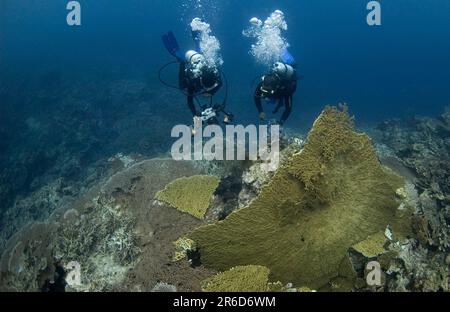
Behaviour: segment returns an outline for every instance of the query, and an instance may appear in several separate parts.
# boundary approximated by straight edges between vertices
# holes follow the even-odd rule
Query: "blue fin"
[[[282,50],[281,55],[281,59],[283,63],[293,66],[296,64],[295,58],[292,55],[288,50],[287,48],[286,48]]]
[[[183,55],[181,51],[178,43],[172,31],[167,32],[169,33],[163,35],[162,38],[163,43],[165,47],[170,54],[175,57],[180,61],[183,61]]]

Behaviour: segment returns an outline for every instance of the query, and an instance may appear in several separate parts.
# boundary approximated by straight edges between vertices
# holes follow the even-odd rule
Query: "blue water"
[[[3,84],[35,77],[49,69],[59,70],[75,81],[79,76],[88,77],[91,72],[100,70],[128,78],[146,79],[155,89],[167,91],[159,82],[156,74],[159,67],[171,59],[160,43],[160,34],[172,28],[185,48],[193,47],[187,25],[194,16],[205,17],[222,43],[222,53],[225,61],[224,70],[230,82],[230,96],[229,107],[241,122],[256,121],[256,113],[252,100],[252,80],[263,72],[248,53],[251,41],[240,34],[248,24],[248,19],[254,16],[265,18],[276,8],[285,11],[289,29],[285,34],[291,45],[291,51],[299,61],[301,73],[304,77],[295,96],[295,109],[287,125],[306,129],[324,105],[347,101],[358,120],[373,122],[392,117],[406,117],[414,114],[435,115],[441,112],[444,106],[450,104],[450,0],[406,0],[382,1],[382,27],[369,27],[366,23],[366,0],[286,0],[282,1],[260,0],[218,0],[214,1],[150,0],[80,0],[82,7],[82,27],[69,27],[66,23],[66,1],[2,0],[0,4],[0,77]],[[174,103],[189,114],[184,102]]]

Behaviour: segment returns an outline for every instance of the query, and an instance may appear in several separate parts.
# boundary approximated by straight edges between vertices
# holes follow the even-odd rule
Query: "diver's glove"
[[[224,122],[225,124],[229,124],[233,122],[234,118],[233,114],[231,114],[225,113],[224,118]]]
[[[259,119],[262,121],[265,121],[266,120],[266,116],[265,112],[261,112],[259,115]]]

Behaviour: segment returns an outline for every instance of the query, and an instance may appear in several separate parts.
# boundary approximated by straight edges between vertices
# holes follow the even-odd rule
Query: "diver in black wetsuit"
[[[186,61],[180,62],[179,73],[179,85],[180,89],[184,90],[187,96],[187,100],[188,106],[194,116],[201,116],[202,112],[197,110],[195,106],[194,99],[197,96],[201,95],[205,97],[213,97],[221,88],[223,83],[218,69],[207,65],[203,55],[194,51],[188,51],[185,57]]]
[[[267,99],[276,104],[276,107],[273,112],[275,115],[284,105],[285,109],[279,122],[281,126],[286,122],[292,112],[293,100],[293,96],[297,89],[297,73],[294,65],[287,64],[287,63],[278,62],[274,64],[271,73],[262,77],[262,81],[257,86],[254,96],[254,101],[259,113],[259,118],[264,121],[266,118],[262,104],[262,99]]]
[[[223,86],[221,71],[216,67],[208,64],[203,54],[193,50],[188,50],[184,56],[174,35],[171,31],[162,36],[163,43],[170,54],[174,56],[179,63],[179,89],[182,90],[187,97],[187,104],[193,116],[202,118],[205,123],[216,123],[218,113],[224,113],[224,123],[232,122],[233,114],[225,112],[226,98],[223,104],[219,105],[213,105],[212,98]],[[209,107],[199,107],[200,110],[197,109],[194,101],[197,96],[203,96],[211,99]],[[194,40],[199,50],[199,33],[193,31],[192,34]]]

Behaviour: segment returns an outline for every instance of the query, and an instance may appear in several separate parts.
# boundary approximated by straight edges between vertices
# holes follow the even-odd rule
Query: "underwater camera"
[[[211,107],[205,108],[202,112],[200,118],[203,124],[207,125],[220,124],[221,117],[223,114],[223,118],[222,120],[224,124],[229,124],[234,121],[233,120],[234,118],[233,114],[224,111],[223,105],[218,105],[218,104]]]
[[[196,132],[195,130],[198,125],[201,121],[201,127],[212,125],[222,125],[220,124],[228,125],[232,123],[234,119],[234,115],[231,113],[225,111],[223,105],[218,105],[218,104],[211,107],[202,108],[201,116],[195,116],[193,119],[192,133],[194,136]]]

